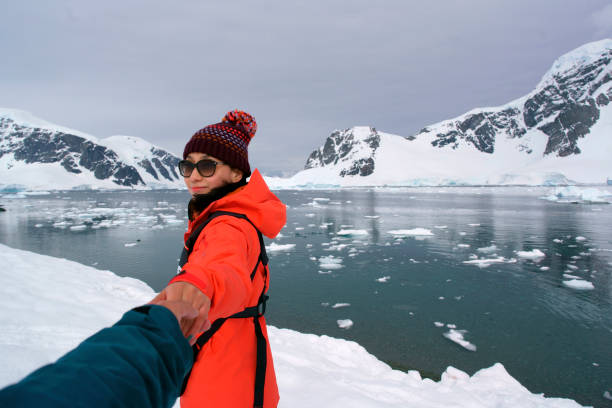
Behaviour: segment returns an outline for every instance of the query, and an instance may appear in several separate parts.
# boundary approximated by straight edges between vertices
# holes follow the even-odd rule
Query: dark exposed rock
[[[580,150],[577,145],[577,140],[589,133],[589,129],[599,118],[599,111],[596,107],[595,101],[591,99],[588,104],[584,105],[573,104],[559,114],[555,121],[538,128],[543,132],[549,136],[544,155],[556,152],[562,157],[572,154],[579,154]]]
[[[169,173],[158,158],[153,158],[152,160],[156,167],[159,171],[163,177],[169,180],[172,180]]]
[[[357,139],[352,129],[338,130],[333,132],[326,140],[322,147],[312,152],[306,162],[305,169],[340,164],[342,168],[339,173],[342,177],[355,175],[366,176],[370,175],[374,170],[374,162],[373,157],[380,144],[380,136],[375,128],[369,128],[369,132],[366,137],[360,136]],[[364,154],[370,157],[363,157]]]
[[[141,161],[138,164],[142,167],[157,180],[159,179],[157,173],[149,160],[146,159]]]
[[[366,159],[360,159],[357,161],[353,162],[352,166],[348,169],[344,169],[340,172],[340,176],[344,177],[347,176],[359,175],[362,176],[367,176],[373,173],[375,164],[373,159],[371,157]]]
[[[598,106],[607,106],[610,100],[606,94],[602,93],[600,94],[599,94],[596,100]]]

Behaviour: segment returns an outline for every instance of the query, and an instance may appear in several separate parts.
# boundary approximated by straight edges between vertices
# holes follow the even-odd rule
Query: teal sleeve
[[[0,406],[5,407],[149,407],[171,407],[179,395],[183,379],[193,363],[192,349],[181,333],[177,320],[169,310],[162,306],[146,305],[127,312],[114,326],[102,330],[85,340],[81,344],[54,363],[36,370],[18,383],[0,390]]]

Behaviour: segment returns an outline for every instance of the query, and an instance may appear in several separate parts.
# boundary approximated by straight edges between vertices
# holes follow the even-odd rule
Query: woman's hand
[[[186,282],[176,282],[169,285],[158,294],[150,303],[165,305],[163,302],[169,302],[180,301],[188,303],[194,309],[199,313],[193,318],[179,320],[183,333],[188,340],[192,336],[189,343],[193,344],[198,334],[210,328],[210,323],[207,318],[211,303],[210,299],[195,286]]]

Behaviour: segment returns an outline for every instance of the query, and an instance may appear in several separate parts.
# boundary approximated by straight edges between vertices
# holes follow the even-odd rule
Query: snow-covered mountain
[[[270,182],[275,186],[370,185],[541,184],[604,183],[612,174],[612,38],[587,44],[564,55],[556,61],[531,93],[500,107],[475,109],[456,118],[428,126],[415,135],[404,137],[384,133],[370,127],[357,127],[333,132],[321,147],[313,152],[308,159],[304,170],[288,180],[275,179]]]
[[[0,109],[0,190],[22,190],[93,188],[136,188],[140,189],[161,188],[183,188],[182,178],[177,171],[178,157],[139,138],[130,136],[113,136],[103,139],[98,139],[85,133],[55,125],[37,118],[26,112],[8,109]]]

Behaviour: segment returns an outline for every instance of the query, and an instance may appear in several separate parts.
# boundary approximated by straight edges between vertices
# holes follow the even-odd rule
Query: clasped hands
[[[210,299],[195,286],[186,282],[176,282],[169,285],[164,289],[153,299],[148,303],[166,307],[174,314],[178,321],[182,332],[186,339],[193,345],[198,334],[210,328],[210,323],[208,319],[208,314],[211,302]]]

